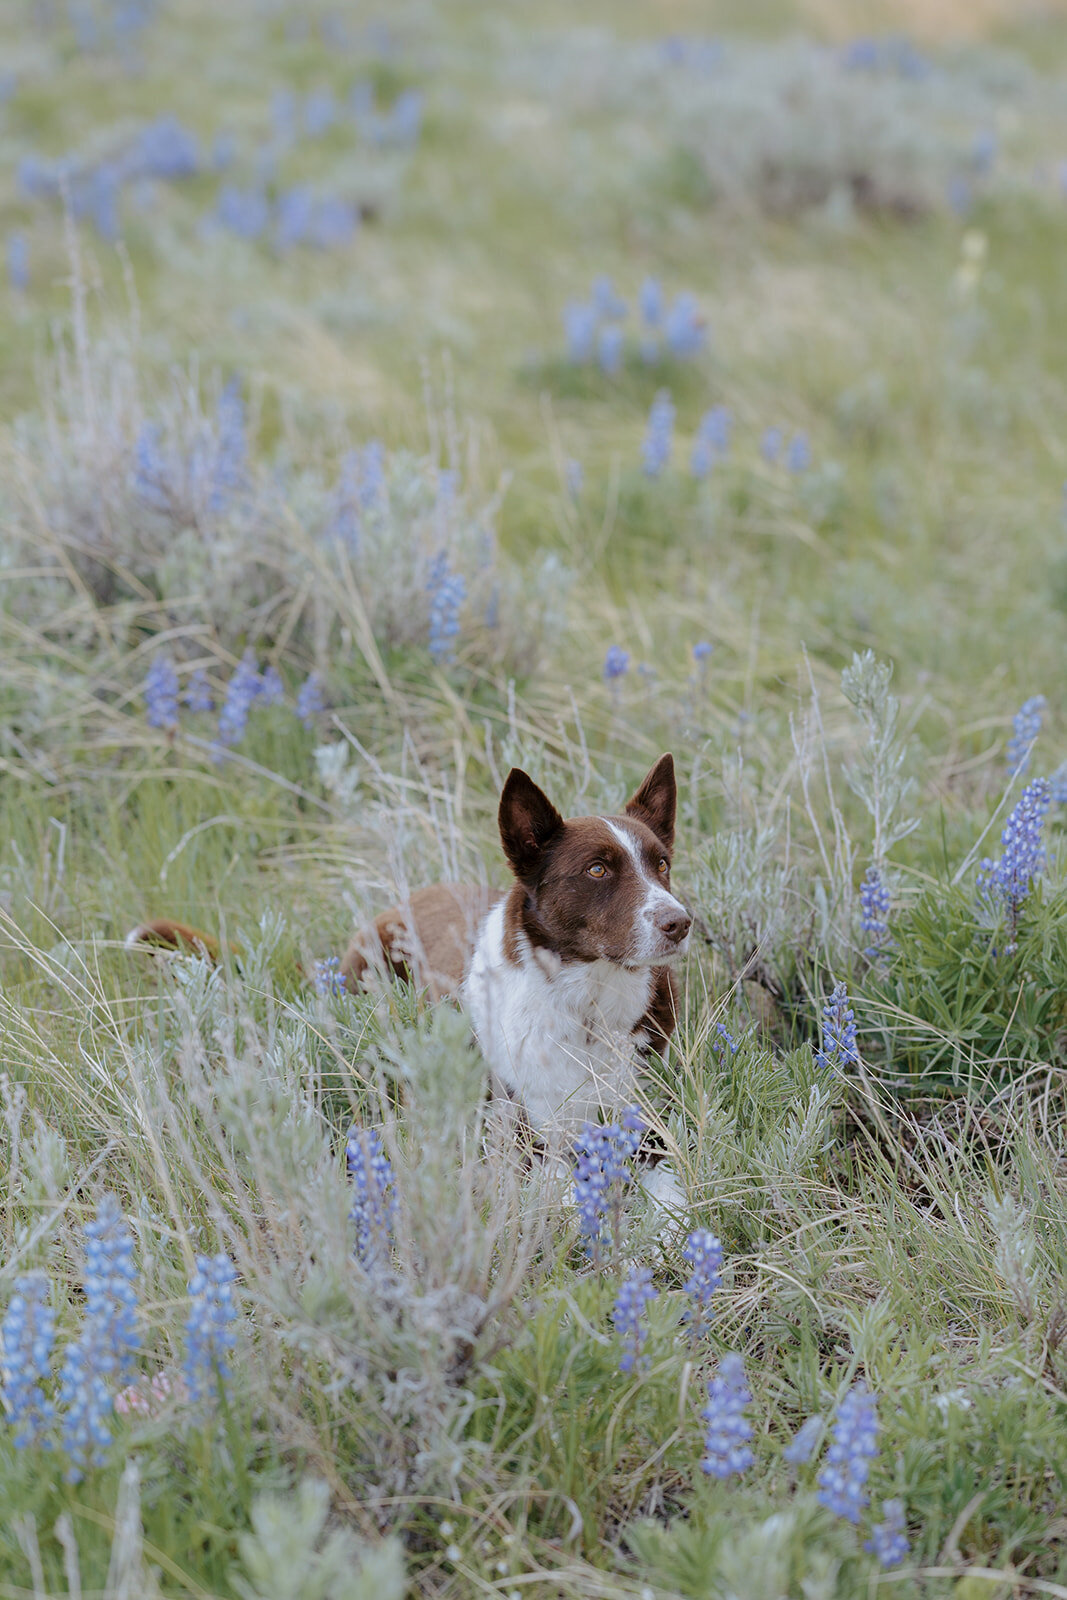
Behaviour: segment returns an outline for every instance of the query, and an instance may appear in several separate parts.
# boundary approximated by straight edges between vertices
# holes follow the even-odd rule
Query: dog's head
[[[564,819],[527,773],[513,768],[503,788],[498,823],[505,855],[525,892],[524,923],[537,944],[553,949],[565,960],[590,961],[604,959],[629,967],[662,965],[687,952],[691,917],[669,889],[677,794],[672,755],[662,755],[618,816]]]

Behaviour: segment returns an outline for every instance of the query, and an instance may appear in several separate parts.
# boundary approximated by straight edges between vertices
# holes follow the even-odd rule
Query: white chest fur
[[[549,951],[534,950],[520,934],[518,962],[509,961],[504,955],[504,903],[493,908],[480,929],[462,995],[477,1037],[496,1079],[523,1103],[532,1125],[539,1133],[573,1134],[584,1120],[595,1120],[602,1111],[613,1115],[634,1100],[638,1062],[632,1032],[648,1007],[654,978],[650,968],[629,969],[611,962],[563,963]]]

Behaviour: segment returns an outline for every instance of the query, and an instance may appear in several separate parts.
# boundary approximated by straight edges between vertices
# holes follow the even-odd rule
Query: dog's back
[[[380,975],[408,978],[435,998],[457,993],[468,968],[479,926],[490,909],[501,897],[500,892],[462,884],[437,883],[413,892],[407,901],[380,914],[370,926],[357,932],[343,957],[340,970],[348,989],[364,987]]]

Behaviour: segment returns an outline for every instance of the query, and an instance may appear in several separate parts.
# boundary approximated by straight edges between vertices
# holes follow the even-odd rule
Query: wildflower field
[[[1067,12],[1055,5],[739,0],[453,0],[0,0],[0,1596],[284,1600],[679,1600],[1067,1596],[1067,703]],[[356,926],[427,881],[506,882],[495,809],[508,768],[521,765],[568,815],[615,811],[665,749],[680,773],[675,888],[696,919],[675,1046],[617,1125],[584,1127],[566,1183],[528,1160],[496,1123],[464,1016],[400,986],[375,995],[340,992],[336,959]],[[667,1225],[633,1180],[642,1129],[665,1141],[687,1201]],[[127,929],[166,913],[218,937],[221,959],[125,948]]]

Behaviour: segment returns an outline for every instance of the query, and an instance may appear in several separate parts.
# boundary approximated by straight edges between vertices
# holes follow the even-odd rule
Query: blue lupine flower
[[[575,1197],[583,1246],[594,1265],[602,1264],[606,1247],[613,1243],[617,1254],[621,1238],[622,1209],[625,1191],[633,1176],[631,1163],[639,1148],[644,1126],[638,1107],[629,1107],[620,1124],[603,1125],[584,1123],[575,1142]]]
[[[870,1538],[865,1542],[864,1549],[875,1555],[884,1568],[890,1568],[903,1562],[908,1555],[910,1546],[905,1530],[905,1510],[903,1500],[891,1499],[882,1502],[883,1521],[872,1526]]]
[[[569,302],[564,309],[563,318],[568,357],[574,364],[582,364],[592,359],[597,326],[597,314],[594,307],[585,302]]]
[[[84,1285],[86,1312],[81,1334],[64,1352],[58,1408],[62,1416],[62,1443],[70,1461],[68,1481],[78,1482],[88,1467],[99,1463],[110,1440],[108,1419],[112,1410],[114,1385],[129,1375],[135,1350],[140,1346],[136,1325],[137,1297],[132,1238],[114,1195],[105,1195],[98,1206],[96,1218],[85,1225],[86,1263]]]
[[[648,1361],[642,1357],[642,1350],[648,1332],[645,1322],[646,1306],[659,1295],[653,1286],[651,1270],[645,1266],[633,1269],[620,1288],[613,1310],[613,1320],[616,1332],[623,1344],[623,1353],[619,1362],[619,1370],[625,1373],[633,1372]]]
[[[663,320],[664,337],[671,353],[680,358],[690,358],[698,354],[706,342],[706,328],[695,297],[686,291],[675,297]]]
[[[720,1359],[715,1377],[708,1383],[708,1404],[700,1414],[708,1425],[705,1441],[705,1453],[700,1466],[706,1474],[721,1480],[743,1472],[756,1459],[748,1445],[753,1433],[751,1425],[745,1418],[744,1409],[751,1401],[742,1358],[735,1353],[727,1353]]]
[[[169,512],[174,500],[173,469],[161,446],[161,430],[158,424],[147,422],[140,429],[135,443],[134,464],[131,480],[133,491],[146,503],[162,513]]]
[[[1054,772],[1049,780],[1050,788],[1050,799],[1053,804],[1067,804],[1067,762],[1063,762]]]
[[[296,714],[306,729],[312,727],[315,715],[324,710],[326,705],[322,681],[318,674],[313,671],[308,676],[298,693],[296,704]]]
[[[627,672],[630,662],[630,652],[618,645],[612,644],[606,654],[603,669],[603,675],[606,681],[610,683],[619,679]]]
[[[837,1515],[857,1525],[869,1498],[864,1487],[869,1473],[870,1462],[878,1452],[877,1437],[879,1426],[877,1414],[877,1398],[861,1379],[849,1390],[837,1409],[827,1460],[817,1476],[819,1502]]]
[[[842,50],[839,63],[847,70],[874,70],[880,65],[881,53],[879,42],[871,37],[861,37],[849,42]]]
[[[392,1241],[393,1223],[397,1209],[394,1171],[376,1130],[353,1127],[349,1134],[346,1149],[347,1167],[354,1184],[355,1194],[349,1216],[356,1225],[356,1256],[364,1267],[370,1272],[387,1262]]]
[[[196,175],[200,167],[200,155],[196,137],[173,115],[165,115],[142,129],[137,139],[130,157],[131,173],[167,181],[174,181]]]
[[[344,978],[340,971],[340,958],[336,955],[317,960],[314,965],[313,974],[314,985],[317,993],[322,996],[334,996],[346,993],[346,986]]]
[[[190,1308],[185,1321],[186,1349],[183,1370],[190,1398],[194,1405],[214,1406],[225,1393],[230,1373],[227,1357],[237,1342],[233,1326],[238,1314],[233,1293],[236,1271],[229,1257],[222,1253],[213,1256],[197,1255],[196,1271],[188,1283]]]
[[[91,220],[100,236],[110,242],[116,242],[121,232],[119,205],[121,194],[121,181],[118,169],[113,163],[105,163],[86,174],[71,190],[71,208],[76,218]]]
[[[796,474],[801,474],[807,471],[811,465],[812,456],[809,441],[806,433],[801,432],[794,435],[786,451],[785,464],[789,471]]]
[[[616,376],[622,367],[624,344],[624,334],[622,326],[617,323],[610,323],[600,329],[597,346],[599,364],[603,373]]]
[[[323,250],[343,248],[350,244],[355,235],[357,227],[357,214],[355,208],[348,202],[337,197],[326,197],[320,201],[313,211],[310,228],[309,242],[316,248]]]
[[[780,458],[783,442],[782,430],[778,427],[773,425],[765,429],[761,439],[760,448],[761,455],[768,464],[774,464]]]
[[[417,143],[421,129],[423,110],[423,93],[416,89],[408,89],[399,94],[391,110],[386,131],[386,142],[401,148],[411,148]]]
[[[733,424],[732,414],[728,407],[718,404],[703,415],[698,430],[712,445],[719,454],[726,454],[730,447]]]
[[[108,1351],[96,1330],[86,1326],[80,1338],[67,1346],[62,1365],[58,1403],[63,1418],[61,1440],[70,1463],[66,1476],[71,1483],[78,1483],[90,1467],[101,1464],[111,1440],[109,1421],[113,1408],[113,1398],[109,1382],[112,1366]]]
[[[1009,775],[1013,777],[1026,771],[1030,762],[1031,748],[1040,733],[1046,701],[1045,695],[1039,694],[1027,699],[1013,717],[1013,734],[1008,743],[1006,755]]]
[[[272,705],[283,704],[285,699],[285,685],[274,664],[269,664],[262,674],[258,694],[260,701],[265,705]]]
[[[380,440],[371,440],[364,446],[360,460],[358,497],[360,506],[363,511],[368,511],[381,506],[386,491],[385,476],[385,448]]]
[[[691,1303],[683,1318],[694,1341],[702,1335],[712,1318],[711,1301],[722,1280],[723,1249],[720,1239],[709,1230],[699,1229],[689,1233],[682,1255],[691,1270],[690,1275],[683,1287]]]
[[[308,185],[296,185],[279,196],[274,218],[274,240],[276,249],[283,252],[298,246],[306,241],[312,226],[315,205],[314,196]]]
[[[1033,882],[1043,870],[1046,858],[1043,837],[1044,818],[1053,797],[1048,779],[1038,778],[1027,785],[1006,823],[1001,835],[1002,854],[998,859],[984,858],[980,863],[977,884],[979,894],[993,910],[1006,914],[1011,932],[1009,952],[1014,948],[1018,919]]]
[[[737,1042],[720,1019],[715,1025],[715,1035],[712,1040],[712,1050],[724,1060],[728,1050],[731,1056],[735,1055],[738,1049]]]
[[[797,1431],[790,1443],[783,1448],[783,1459],[791,1465],[797,1466],[805,1464],[812,1459],[823,1428],[823,1418],[818,1413],[807,1419]]]
[[[306,102],[304,112],[304,127],[308,136],[314,138],[321,137],[330,130],[337,118],[337,107],[333,92],[326,87],[312,92]]]
[[[455,642],[461,630],[460,615],[467,593],[466,581],[463,575],[450,569],[448,553],[442,549],[431,565],[427,589],[430,595],[429,646],[433,659],[444,666],[456,660]]]
[[[42,1272],[18,1276],[0,1331],[0,1396],[4,1410],[15,1429],[14,1442],[17,1449],[41,1442],[48,1448],[48,1442],[43,1436],[54,1414],[54,1408],[41,1389],[40,1380],[48,1381],[54,1337],[54,1313],[49,1303],[50,1282]]]
[[[256,664],[254,653],[249,647],[242,657],[227,687],[226,698],[219,718],[218,739],[222,746],[234,746],[242,740],[246,731],[249,714],[252,706],[259,697],[262,680]]]
[[[693,659],[699,666],[703,666],[710,658],[714,650],[714,645],[709,641],[698,641],[692,648]]]
[[[203,668],[197,668],[190,677],[182,698],[183,703],[193,712],[208,712],[214,709],[214,701],[207,675]]]
[[[8,234],[6,249],[6,260],[8,277],[11,287],[20,292],[28,290],[30,281],[29,260],[29,248],[26,233],[16,230]]]
[[[212,467],[209,494],[209,508],[215,512],[221,511],[229,500],[246,485],[248,448],[246,436],[245,409],[238,379],[231,379],[222,391],[217,408],[217,443]]]
[[[694,440],[690,456],[690,470],[693,478],[702,479],[708,476],[716,460],[715,450],[707,439],[698,434]]]
[[[825,1070],[832,1066],[842,1068],[859,1063],[853,1009],[849,1006],[846,986],[842,980],[836,984],[824,1005],[822,1016],[822,1044],[815,1056],[815,1065]]]
[[[656,396],[651,407],[642,448],[643,466],[647,477],[658,477],[667,466],[671,455],[675,410],[669,391],[661,390]]]
[[[144,692],[149,727],[172,728],[178,724],[178,675],[170,655],[161,652],[153,661],[145,677]]]
[[[649,276],[641,283],[638,299],[641,316],[650,327],[658,327],[663,315],[663,296],[662,285],[657,278]]]
[[[216,217],[222,225],[243,238],[250,240],[258,239],[267,228],[270,218],[270,207],[265,193],[260,189],[244,189],[228,183],[220,188],[216,206]]]
[[[870,961],[881,954],[888,938],[888,915],[891,903],[890,893],[883,881],[877,865],[871,863],[860,886],[860,928],[867,935],[869,943],[863,953]]]
[[[592,305],[598,317],[603,319],[616,320],[624,318],[627,312],[626,302],[617,294],[610,276],[600,275],[595,280],[592,289]]]
[[[137,1295],[137,1276],[133,1261],[133,1237],[122,1215],[118,1200],[112,1195],[105,1195],[98,1205],[96,1217],[84,1226],[86,1265],[84,1286],[87,1320],[101,1330],[111,1351],[119,1376],[126,1376],[132,1364],[132,1353],[141,1343],[136,1329]]]

